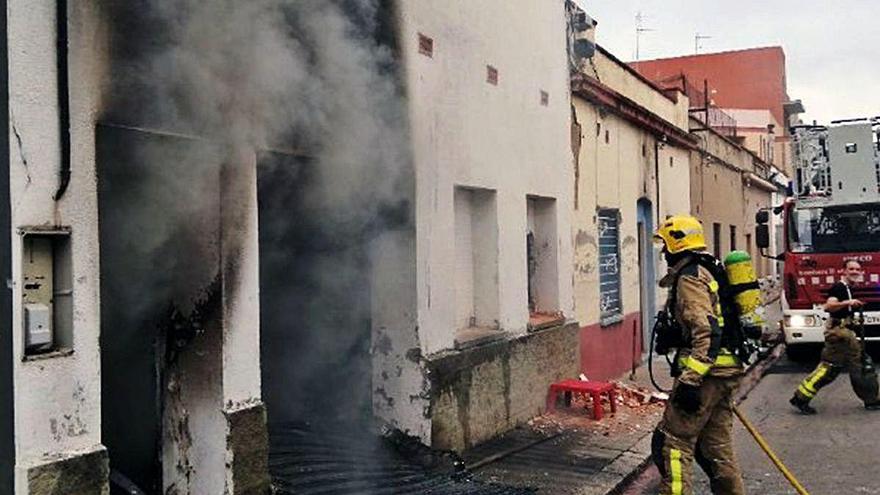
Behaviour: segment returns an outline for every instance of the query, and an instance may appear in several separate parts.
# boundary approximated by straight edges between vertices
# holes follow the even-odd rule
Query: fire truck
[[[842,278],[846,261],[854,259],[860,262],[865,273],[861,282],[851,288],[854,297],[866,303],[864,310],[866,336],[868,341],[880,341],[880,211],[880,160],[878,150],[879,118],[838,121],[826,126],[798,126],[792,129],[795,164],[795,174],[789,198],[771,210],[761,210],[756,215],[756,243],[765,253],[770,244],[769,222],[771,213],[781,216],[781,236],[775,248],[783,253],[768,255],[783,262],[782,294],[783,314],[782,328],[790,356],[799,356],[808,347],[824,342],[823,331],[828,315],[822,309],[831,286]]]

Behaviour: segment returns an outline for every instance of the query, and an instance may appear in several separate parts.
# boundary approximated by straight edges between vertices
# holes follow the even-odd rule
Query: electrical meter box
[[[44,304],[24,304],[25,322],[25,344],[27,349],[32,351],[37,350],[50,350],[53,345],[53,340],[50,308]]]
[[[34,229],[21,231],[22,249],[21,291],[22,295],[22,326],[25,357],[72,348],[72,282],[70,236],[70,231],[65,229]]]

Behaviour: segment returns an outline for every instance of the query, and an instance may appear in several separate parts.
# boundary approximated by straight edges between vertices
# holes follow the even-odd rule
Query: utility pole
[[[701,46],[700,42],[705,39],[710,39],[713,37],[712,36],[705,35],[701,35],[698,31],[695,35],[695,54],[699,54],[699,49],[700,51]]]
[[[642,33],[648,32],[655,31],[654,29],[644,27],[644,21],[648,18],[640,11],[635,15],[636,24],[636,28],[635,32],[636,38],[635,61],[638,62],[640,59],[640,40]]]

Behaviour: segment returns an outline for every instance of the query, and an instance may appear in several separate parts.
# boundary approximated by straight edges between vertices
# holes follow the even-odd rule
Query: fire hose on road
[[[800,483],[793,474],[784,464],[775,453],[763,437],[749,420],[745,416],[735,404],[732,409],[734,413],[759,446],[765,453],[774,465],[789,482],[799,495],[809,495],[809,493]],[[653,364],[653,351],[649,358],[648,366],[652,384],[661,392],[667,393],[670,391],[662,389],[654,378],[652,366]],[[655,342],[657,330],[656,324],[651,334],[651,349],[655,348]]]
[[[799,495],[809,495],[809,493],[800,483],[786,466],[782,462],[759,432],[744,415],[737,406],[733,406],[733,410],[736,416],[776,467],[789,482]]]

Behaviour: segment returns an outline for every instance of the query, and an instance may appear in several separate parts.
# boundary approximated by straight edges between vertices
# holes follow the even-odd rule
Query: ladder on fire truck
[[[865,157],[865,150],[859,148],[853,133],[862,132],[862,138],[869,127],[871,131],[871,150],[873,166],[870,171],[876,187],[871,188],[872,195],[880,195],[880,128],[880,117],[833,121],[829,126],[817,125],[801,125],[792,127],[792,143],[795,173],[794,194],[798,199],[819,201],[828,200],[834,195],[835,189],[842,190],[844,183],[854,183],[865,184],[865,162],[863,157],[861,163],[838,158],[855,154]],[[842,154],[837,153],[838,157],[833,160],[837,166],[832,165],[832,151],[828,146],[832,141],[843,146]],[[843,203],[849,202],[847,198],[838,197],[836,202]],[[850,172],[859,169],[861,173],[854,175]]]

